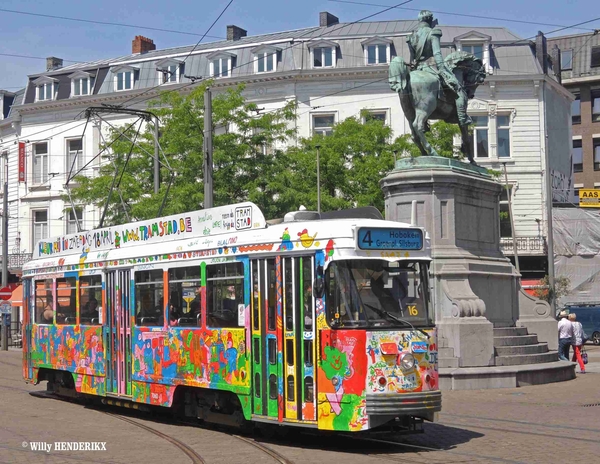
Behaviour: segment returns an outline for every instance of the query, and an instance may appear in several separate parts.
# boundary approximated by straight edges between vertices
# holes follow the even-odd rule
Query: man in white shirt
[[[569,361],[569,351],[572,340],[573,334],[573,327],[571,322],[568,318],[568,313],[565,311],[561,311],[559,317],[558,327],[559,347],[558,354],[559,352],[559,359],[565,361]]]

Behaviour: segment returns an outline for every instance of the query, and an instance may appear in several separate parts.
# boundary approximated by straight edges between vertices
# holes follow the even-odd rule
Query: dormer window
[[[277,70],[278,54],[280,49],[275,47],[265,46],[261,46],[251,50],[255,57],[254,64],[254,69],[255,73],[259,73],[272,72]]]
[[[208,55],[207,57],[210,63],[210,75],[213,77],[227,77],[231,76],[231,72],[233,67],[235,63],[234,62],[236,55],[230,53],[222,52],[216,52]]]
[[[309,44],[309,49],[311,53],[312,68],[336,67],[337,44],[334,42],[324,40],[320,40]]]
[[[182,62],[178,60],[170,59],[164,59],[156,62],[156,67],[158,74],[158,80],[161,85],[166,84],[179,83],[180,79]]]
[[[85,72],[81,71],[73,74],[68,77],[71,79],[71,97],[75,97],[89,95],[93,94],[93,89],[95,81],[95,75]]]
[[[483,44],[466,44],[462,46],[462,51],[464,51],[473,55],[482,60],[483,60]]]
[[[124,91],[133,89],[135,84],[137,69],[131,66],[120,66],[113,69],[112,72],[114,75],[114,81],[113,83],[115,91]]]
[[[362,41],[363,48],[364,52],[365,62],[366,65],[375,65],[390,63],[391,48],[392,40],[376,36]]]
[[[491,36],[482,33],[477,31],[471,31],[454,38],[454,44],[457,50],[469,53],[482,60],[487,72],[491,74],[493,70],[490,58],[490,52]]]
[[[47,101],[54,100],[58,89],[58,80],[47,76],[43,76],[33,81],[33,83],[36,87],[36,101]]]

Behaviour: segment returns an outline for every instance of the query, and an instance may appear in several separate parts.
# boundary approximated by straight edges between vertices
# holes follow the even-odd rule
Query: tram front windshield
[[[327,291],[326,302],[328,320],[332,328],[396,328],[429,327],[434,325],[430,302],[428,282],[427,262],[391,262],[380,260],[341,260],[332,262],[326,272],[326,287]]]

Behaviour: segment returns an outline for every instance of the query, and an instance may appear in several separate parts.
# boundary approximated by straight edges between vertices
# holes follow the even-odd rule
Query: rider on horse
[[[452,90],[455,94],[459,125],[463,126],[473,123],[467,112],[468,97],[467,93],[453,72],[450,71],[444,61],[441,51],[440,40],[442,33],[440,29],[434,26],[434,20],[432,12],[427,10],[422,10],[418,16],[419,23],[418,27],[407,40],[411,55],[411,62],[417,70],[432,72],[440,76],[444,84]],[[437,67],[437,71],[426,62],[433,57]]]

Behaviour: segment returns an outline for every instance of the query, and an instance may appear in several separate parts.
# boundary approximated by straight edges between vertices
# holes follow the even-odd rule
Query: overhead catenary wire
[[[92,20],[81,18],[75,18],[57,15],[53,15],[38,13],[27,12],[23,11],[6,9],[0,8],[0,12],[32,16],[55,19],[93,24],[106,25],[111,26],[131,28],[151,30],[155,31],[186,35],[195,36],[202,36],[202,34],[169,29],[159,28],[143,25],[137,25],[104,21]],[[208,37],[219,39],[225,39],[222,37],[205,35]]]
[[[331,33],[342,28],[356,23],[361,22],[372,17],[382,14],[398,6],[406,4],[411,2],[414,0],[406,0],[398,4],[364,17],[358,20],[354,21],[350,23],[345,23],[327,32]],[[314,32],[320,28],[316,27],[307,30],[307,31],[299,36],[293,39],[296,40]],[[257,61],[258,57],[244,63],[235,66],[239,68],[250,65]],[[297,43],[294,43],[282,49],[281,51],[287,50],[292,48],[301,44],[301,42]],[[326,31],[325,29],[317,36],[310,39],[315,40],[322,36]],[[186,58],[187,59],[195,49],[195,47],[190,52]],[[138,104],[148,100],[149,99],[145,99],[140,102],[134,102]],[[149,90],[153,90],[160,86],[156,86]],[[193,82],[189,85],[193,85],[196,83]],[[184,86],[188,88],[188,85]],[[150,97],[154,99],[154,96]],[[144,95],[145,92],[141,94]]]
[[[573,29],[579,29],[591,31],[595,29],[583,28],[576,26],[566,26],[555,24],[521,20],[506,18],[500,18],[494,17],[461,13],[430,10],[435,14],[441,14],[453,16],[466,17],[478,19],[490,20],[534,25],[554,27],[560,27],[566,29],[572,28]],[[369,6],[383,7],[387,5],[380,4],[343,0],[327,0],[330,2],[348,4],[352,4]],[[398,9],[413,11],[418,12],[422,9],[403,7],[395,7]]]

